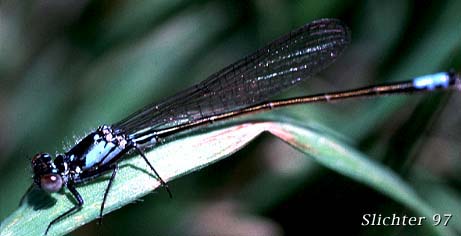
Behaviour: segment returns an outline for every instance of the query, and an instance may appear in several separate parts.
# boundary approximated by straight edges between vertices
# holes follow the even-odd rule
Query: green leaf
[[[366,158],[361,154],[353,149],[319,131],[302,126],[292,122],[273,121],[257,122],[246,121],[225,126],[215,126],[193,132],[159,146],[146,154],[150,161],[165,181],[170,181],[181,176],[200,169],[232,154],[240,149],[264,131],[268,131],[314,159],[320,163],[336,171],[363,183],[403,204],[419,214],[429,216],[433,213],[430,207],[423,202],[408,185],[390,170]],[[20,207],[2,223],[0,229],[1,235],[43,235],[49,222],[73,206],[75,202],[69,193],[48,195],[39,190],[31,192]],[[148,194],[159,187],[159,183],[141,158],[134,157],[123,160],[107,199],[104,214],[111,212]],[[107,176],[77,188],[85,200],[83,208],[76,213],[56,223],[50,228],[49,235],[63,235],[97,218],[102,200],[108,181]],[[441,235],[451,235],[450,229],[446,227],[442,229],[433,227],[434,234]]]

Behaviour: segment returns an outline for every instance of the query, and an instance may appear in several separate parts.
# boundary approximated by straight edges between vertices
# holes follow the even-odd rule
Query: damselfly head
[[[52,159],[50,154],[46,153],[37,153],[32,159],[31,163],[34,174],[34,183],[40,188],[50,193],[59,191],[63,186],[63,182],[62,178],[59,173],[59,171]]]

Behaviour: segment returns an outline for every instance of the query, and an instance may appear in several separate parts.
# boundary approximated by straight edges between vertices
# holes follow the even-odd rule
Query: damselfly
[[[64,154],[59,154],[54,158],[48,153],[39,153],[34,156],[31,163],[34,174],[34,185],[52,194],[66,187],[78,203],[51,221],[46,229],[45,235],[52,225],[75,212],[84,205],[84,201],[77,189],[78,185],[85,184],[106,173],[112,173],[105,191],[100,208],[100,219],[103,215],[104,205],[116,175],[119,162],[130,152],[136,152],[143,159],[170,194],[166,184],[144,154],[144,150],[159,145],[159,140],[177,133],[206,125],[213,122],[272,109],[299,104],[326,102],[352,98],[429,91],[461,87],[460,76],[453,73],[438,73],[420,77],[407,81],[315,95],[268,101],[269,98],[319,72],[331,64],[345,49],[350,41],[350,31],[341,21],[334,19],[321,19],[310,23],[285,35],[252,54],[212,75],[205,80],[175,95],[146,107],[131,115],[121,121],[111,125],[103,125],[85,137]]]

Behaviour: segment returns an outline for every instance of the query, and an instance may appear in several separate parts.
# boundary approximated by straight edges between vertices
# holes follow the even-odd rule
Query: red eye
[[[59,191],[62,187],[62,183],[63,184],[61,176],[57,174],[47,174],[49,175],[45,175],[41,176],[40,181],[40,187],[47,192],[55,192]]]

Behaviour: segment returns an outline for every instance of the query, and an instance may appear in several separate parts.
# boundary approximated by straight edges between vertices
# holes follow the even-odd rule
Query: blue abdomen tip
[[[427,75],[415,78],[413,82],[414,87],[420,89],[426,89],[431,90],[436,88],[437,87],[442,87],[446,88],[449,87],[450,83],[450,77],[448,73],[442,72],[434,74],[428,75]]]

